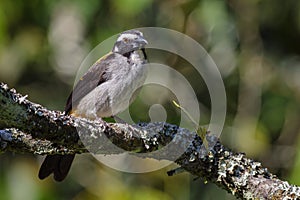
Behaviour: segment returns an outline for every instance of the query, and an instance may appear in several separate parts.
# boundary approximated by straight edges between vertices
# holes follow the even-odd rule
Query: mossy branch
[[[177,126],[162,122],[158,123],[142,123],[131,126],[124,124],[113,123],[108,123],[66,116],[62,112],[48,110],[40,105],[28,101],[25,96],[20,95],[13,89],[9,89],[6,84],[0,83],[0,152],[11,151],[19,153],[28,153],[44,155],[47,154],[68,154],[92,152],[94,153],[115,154],[125,151],[136,152],[134,155],[144,157],[149,157],[157,159],[164,159],[174,161],[183,169],[194,175],[214,183],[220,187],[226,190],[238,198],[245,199],[300,199],[300,188],[279,179],[265,168],[260,163],[246,157],[241,153],[236,153],[223,146],[218,139],[218,138],[211,134],[205,135],[210,148],[208,150],[202,146],[203,142],[198,134]]]

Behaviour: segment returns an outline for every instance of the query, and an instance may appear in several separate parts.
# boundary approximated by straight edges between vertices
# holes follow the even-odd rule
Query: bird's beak
[[[148,44],[148,42],[145,38],[141,37],[141,39],[140,37],[138,41],[141,45],[142,43],[142,47],[143,46]]]

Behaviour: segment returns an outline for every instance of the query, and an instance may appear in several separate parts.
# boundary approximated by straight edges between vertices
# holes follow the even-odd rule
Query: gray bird
[[[111,52],[101,58],[94,64],[88,70],[77,83],[70,95],[65,106],[65,114],[80,117],[87,118],[92,120],[101,118],[114,116],[119,113],[125,110],[135,98],[138,90],[143,84],[145,80],[147,71],[146,67],[147,59],[145,51],[145,46],[147,42],[140,31],[136,30],[129,30],[120,34]],[[41,180],[53,173],[55,181],[60,181],[64,180],[68,173],[75,155],[47,155],[43,163],[42,164],[38,175]]]

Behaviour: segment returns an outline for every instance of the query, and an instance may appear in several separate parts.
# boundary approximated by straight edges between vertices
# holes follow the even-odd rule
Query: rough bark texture
[[[142,123],[131,126],[124,124],[110,124],[100,121],[94,121],[66,116],[62,113],[58,111],[50,111],[40,105],[28,101],[25,96],[20,95],[13,89],[9,89],[7,85],[0,83],[0,152],[11,151],[19,153],[28,153],[44,155],[47,154],[65,154],[84,153],[89,152],[107,154],[116,154],[124,151],[129,151],[136,156],[170,160],[175,162],[183,169],[195,175],[212,182],[231,193],[238,198],[245,199],[300,199],[300,188],[279,179],[265,168],[260,163],[248,158],[242,153],[236,153],[223,146],[215,136],[211,134],[207,134],[207,140],[211,149],[206,150],[202,144],[201,138],[195,133],[177,126],[165,123]]]

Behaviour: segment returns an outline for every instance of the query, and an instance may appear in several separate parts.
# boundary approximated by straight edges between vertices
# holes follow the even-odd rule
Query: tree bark
[[[196,133],[174,125],[162,122],[154,123],[141,123],[134,125],[111,123],[107,123],[101,120],[91,121],[86,119],[69,116],[65,116],[62,112],[49,110],[37,104],[28,101],[25,96],[20,95],[13,89],[9,89],[6,84],[0,83],[0,152],[10,151],[18,153],[29,153],[42,155],[57,154],[64,154],[85,153],[90,152],[98,154],[117,154],[126,151],[132,152],[135,156],[169,160],[173,161],[179,165],[183,169],[194,175],[214,183],[218,186],[226,190],[238,198],[243,199],[300,199],[300,188],[279,179],[265,168],[260,163],[245,157],[245,154],[234,152],[222,145],[217,137],[212,134],[207,134],[206,139],[209,144],[209,149],[205,148],[200,137]],[[169,175],[175,174],[172,170]]]

